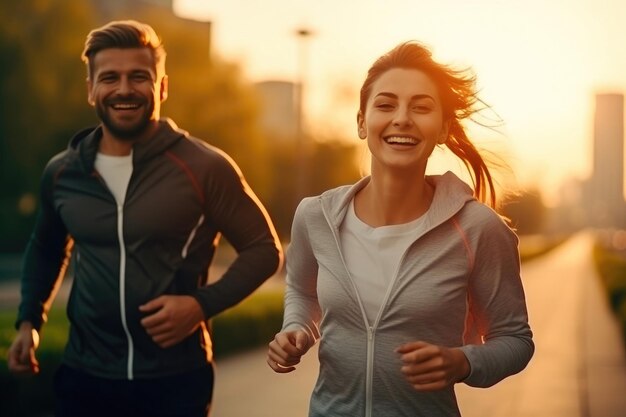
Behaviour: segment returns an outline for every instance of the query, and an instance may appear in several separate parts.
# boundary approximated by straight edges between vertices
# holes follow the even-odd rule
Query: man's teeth
[[[135,109],[139,108],[139,104],[135,103],[117,103],[119,104],[114,104],[112,107],[117,110],[126,110]]]
[[[385,139],[387,143],[392,144],[407,144],[416,145],[418,142],[418,140],[414,138],[411,137],[393,136]]]

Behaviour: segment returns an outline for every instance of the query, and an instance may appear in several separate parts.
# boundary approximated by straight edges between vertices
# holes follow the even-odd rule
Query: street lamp
[[[298,154],[295,160],[298,161],[298,172],[297,179],[296,196],[297,202],[308,194],[309,180],[309,163],[310,151],[306,133],[304,127],[304,86],[308,64],[307,59],[307,41],[313,33],[308,29],[304,28],[300,28],[295,31],[298,41],[297,68],[297,79],[294,91],[295,95],[294,99],[296,110],[296,125],[297,145],[296,149]]]

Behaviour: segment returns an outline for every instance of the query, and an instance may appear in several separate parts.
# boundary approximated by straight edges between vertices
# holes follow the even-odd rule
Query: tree
[[[539,191],[535,189],[524,191],[517,195],[509,197],[503,202],[501,209],[502,214],[511,220],[512,225],[520,235],[541,233],[544,228],[546,216],[546,208]]]

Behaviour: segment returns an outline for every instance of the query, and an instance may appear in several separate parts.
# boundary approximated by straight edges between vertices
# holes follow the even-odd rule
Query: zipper
[[[367,331],[367,337],[366,384],[365,391],[366,395],[365,402],[365,417],[372,417],[373,389],[373,377],[374,345],[376,330],[381,319],[383,311],[387,304],[393,287],[398,278],[400,270],[400,266],[403,264],[408,252],[415,243],[415,240],[409,245],[402,255],[399,262],[392,281],[388,286],[374,323],[370,327],[365,310],[359,295],[357,288],[349,271],[342,253],[339,239],[337,235],[337,231],[330,220],[320,196],[319,201],[324,217],[330,227],[338,249],[339,254],[355,293]]]
[[[374,327],[368,325],[367,332],[367,356],[366,379],[366,390],[365,413],[365,417],[372,417],[372,412],[373,380],[373,371],[374,349],[374,340],[375,334]]]
[[[127,376],[128,380],[133,380],[133,367],[134,349],[133,340],[128,327],[126,313],[125,276],[126,278],[126,257],[125,244],[123,236],[123,206],[117,204],[117,231],[120,250],[119,290],[120,302],[120,310],[122,326],[127,339],[128,347]]]
[[[366,363],[365,399],[365,417],[372,417],[373,372],[374,342],[376,328],[381,315],[382,305],[374,325],[370,326],[367,316],[355,283],[347,267],[342,251],[336,228],[333,225],[324,207],[321,197],[319,199],[322,212],[332,232],[340,257],[349,280],[353,288],[361,313],[364,325],[367,330]],[[387,299],[389,295],[389,289],[385,298]]]

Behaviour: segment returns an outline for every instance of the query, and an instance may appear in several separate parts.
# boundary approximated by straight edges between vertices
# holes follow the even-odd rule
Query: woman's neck
[[[355,213],[363,221],[373,227],[407,223],[418,218],[428,211],[434,195],[434,187],[426,181],[425,176],[403,176],[377,175],[373,174],[370,181],[355,197]]]

